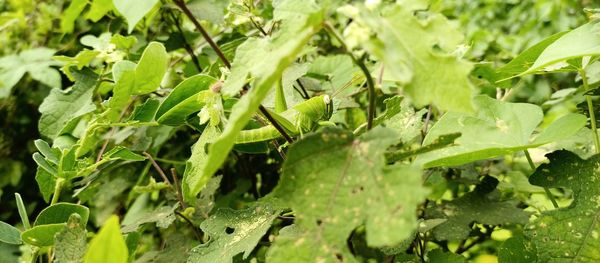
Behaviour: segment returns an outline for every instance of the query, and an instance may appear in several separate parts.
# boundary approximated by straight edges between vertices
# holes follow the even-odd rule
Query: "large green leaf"
[[[535,185],[551,188],[562,187],[572,189],[575,198],[569,207],[544,212],[533,222],[526,227],[525,235],[530,238],[537,249],[537,257],[540,262],[600,262],[600,242],[599,238],[600,228],[600,189],[596,184],[600,179],[600,174],[597,169],[600,165],[600,155],[596,155],[586,160],[582,159],[573,153],[564,150],[560,150],[547,155],[550,162],[539,166],[530,178],[530,182]]]
[[[25,243],[39,247],[52,246],[55,242],[54,238],[56,234],[63,230],[67,223],[58,223],[56,224],[49,224],[36,226],[29,229],[21,233],[21,238]]]
[[[41,134],[49,138],[54,139],[60,135],[68,124],[82,116],[95,110],[96,106],[92,103],[92,98],[97,79],[97,75],[87,71],[73,73],[75,80],[75,85],[71,88],[65,91],[58,89],[52,89],[50,93],[39,107],[41,114],[38,127]]]
[[[301,53],[309,39],[321,28],[322,10],[312,1],[280,1],[275,7],[275,18],[282,18],[280,31],[272,38],[264,38],[260,39],[250,38],[238,48],[233,64],[231,75],[226,81],[223,93],[231,95],[237,94],[244,84],[248,75],[252,75],[251,89],[234,106],[221,136],[210,145],[208,159],[201,169],[203,176],[211,176],[221,167],[232,148],[238,134],[244,127],[259,107],[261,102],[276,82],[280,80],[284,70],[293,63],[297,55]],[[263,48],[269,52],[264,52],[256,49],[258,47]],[[293,14],[285,13],[290,10],[296,10]]]
[[[463,40],[462,34],[443,15],[434,13],[428,13],[426,18],[419,18],[414,10],[396,4],[389,6],[384,6],[384,10],[377,13],[363,9],[361,18],[375,37],[363,43],[369,52],[383,62],[386,72],[402,85],[415,104],[419,107],[429,104],[433,104],[443,110],[450,110],[468,112],[473,110],[471,99],[474,94],[474,88],[468,77],[473,66],[468,62],[451,54]]]
[[[537,72],[544,68],[553,64],[575,58],[578,58],[586,56],[595,56],[600,55],[600,34],[598,34],[598,21],[592,21],[577,28],[563,35],[547,47],[544,50],[535,61],[533,65],[520,75],[533,73]]]
[[[61,231],[54,236],[55,242],[55,262],[60,263],[65,263],[80,262],[85,253],[87,240],[85,225],[81,225],[81,218],[78,214],[74,213],[69,218],[62,231]]]
[[[112,215],[105,223],[95,237],[91,240],[90,245],[84,257],[84,263],[103,263],[107,262],[116,263],[124,263],[128,262],[128,250],[125,242],[120,230],[119,223],[119,219],[116,215]]]
[[[579,114],[568,114],[557,120],[538,135],[534,140],[529,139],[537,126],[542,120],[543,116],[542,110],[537,105],[522,103],[512,103],[502,102],[482,95],[476,97],[474,101],[477,112],[474,114],[450,112],[443,115],[431,129],[424,140],[423,145],[428,145],[444,134],[461,133],[461,137],[457,139],[455,146],[442,149],[423,154],[417,158],[416,162],[427,167],[460,165],[474,161],[491,158],[542,145],[572,136],[586,124],[586,117]]]
[[[366,224],[367,244],[371,246],[394,245],[409,237],[417,227],[416,206],[425,199],[428,191],[421,186],[420,170],[404,165],[385,166],[384,153],[387,147],[395,143],[397,136],[393,130],[378,127],[355,139],[352,133],[334,129],[327,129],[322,132],[309,135],[292,146],[282,169],[283,175],[273,194],[294,211],[296,218],[295,222],[306,234],[297,242],[275,242],[276,252],[272,252],[273,260],[278,259],[291,258],[294,253],[305,253],[313,262],[321,258],[332,262],[340,255],[349,260],[354,257],[347,252],[346,241],[350,234],[356,227]]]
[[[504,263],[520,263],[537,262],[536,250],[535,246],[532,245],[530,241],[525,239],[524,235],[517,235],[506,240],[502,244],[498,249],[498,258],[499,262]]]
[[[113,0],[114,6],[118,12],[126,18],[128,26],[128,33],[132,32],[136,25],[159,1],[157,0]]]
[[[243,259],[247,258],[263,236],[271,226],[272,222],[278,215],[280,211],[268,205],[258,204],[247,209],[236,211],[228,208],[220,209],[201,224],[202,230],[206,232],[211,238],[210,242],[193,248],[188,259],[189,263],[198,262],[223,262],[221,263],[233,262],[232,257],[243,252]]]
[[[204,104],[201,100],[199,100],[200,93],[207,92],[209,87],[217,81],[214,77],[207,75],[200,74],[189,78],[179,83],[162,103],[157,112],[155,117],[158,122],[162,124],[175,126],[184,124],[188,116],[195,112],[200,111]]]

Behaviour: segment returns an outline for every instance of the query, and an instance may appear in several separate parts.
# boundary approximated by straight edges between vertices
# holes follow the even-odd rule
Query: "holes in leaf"
[[[321,219],[317,219],[316,222],[318,226],[321,226],[323,222],[322,221]]]
[[[364,187],[362,186],[356,186],[358,187],[354,187],[351,191],[352,194],[356,194],[360,193],[364,191]]]
[[[235,232],[235,228],[230,227],[226,227],[225,230],[226,233],[229,234],[233,234]]]
[[[335,253],[335,257],[341,262],[343,262],[343,258],[342,254],[338,253]]]

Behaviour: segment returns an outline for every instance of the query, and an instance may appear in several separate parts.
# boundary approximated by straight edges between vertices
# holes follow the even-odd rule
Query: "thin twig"
[[[182,41],[183,39],[183,44],[184,48],[186,51],[190,56],[192,61],[196,68],[199,72],[203,72],[198,59],[194,52],[194,50],[188,42],[183,31],[177,18],[170,8],[169,7],[168,11],[177,29],[181,35]]]
[[[428,127],[431,117],[432,109],[432,105],[430,105],[429,104],[427,113],[421,133],[423,138],[423,140],[428,131]]]
[[[143,152],[143,155],[147,157],[151,162],[156,171],[157,171],[162,178],[164,182],[165,182],[170,185],[172,185],[170,181],[167,177],[163,170],[161,168],[156,162],[150,154],[146,152]]]
[[[215,52],[220,59],[227,68],[231,68],[231,64],[222,52],[221,50],[204,29],[197,19],[193,15],[182,0],[174,0],[174,2],[184,13],[192,22],[201,34],[206,41],[211,47]],[[271,115],[261,104],[259,107],[260,112],[269,120],[273,126],[289,143],[293,143],[293,140],[287,133],[283,128]],[[244,85],[244,90],[248,90],[248,85]]]
[[[364,63],[364,61],[366,58],[366,54],[359,59],[353,54],[341,36],[330,23],[326,22],[324,24],[324,28],[340,42],[344,50],[351,58],[356,65],[360,68],[366,79],[367,86],[368,92],[368,99],[369,101],[367,117],[367,130],[370,130],[372,128],[375,117],[376,104],[375,102],[376,96],[374,84],[374,81],[368,69]]]
[[[179,216],[190,225],[198,241],[202,242],[202,236],[201,234],[191,220],[178,211],[174,211],[175,214]]]
[[[180,183],[179,182],[176,170],[175,168],[171,168],[170,171],[173,179],[176,192],[178,200],[181,205],[183,209],[186,209],[187,207],[183,199],[183,197]]]
[[[552,203],[554,207],[555,208],[559,208],[558,204],[556,200],[550,191],[548,187],[543,187],[545,193]],[[526,150],[525,148],[524,153],[531,169],[535,171],[536,169],[536,167],[527,149]]]

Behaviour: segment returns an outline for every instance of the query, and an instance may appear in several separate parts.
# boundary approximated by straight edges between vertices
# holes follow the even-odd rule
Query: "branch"
[[[191,56],[192,61],[196,68],[199,72],[203,72],[198,59],[194,52],[194,50],[188,42],[180,25],[179,20],[175,16],[171,9],[168,9],[168,13],[169,13],[177,29],[181,35],[183,42],[184,49],[185,49],[187,53]]]

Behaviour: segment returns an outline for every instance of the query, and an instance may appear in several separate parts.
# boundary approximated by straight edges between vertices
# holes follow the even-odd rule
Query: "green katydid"
[[[296,105],[289,109],[285,110],[286,103],[281,82],[276,85],[275,106],[275,112],[269,112],[274,118],[286,131],[290,136],[300,135],[313,129],[319,121],[328,120],[333,111],[333,104],[330,95],[320,95],[309,99]],[[241,131],[238,135],[235,142],[237,144],[242,144],[268,141],[282,137],[282,136],[272,124],[259,128]],[[351,80],[338,90],[333,96],[355,83],[362,81],[362,76],[357,76]]]
[[[330,117],[332,109],[332,105],[330,97],[327,95],[320,95],[307,100],[294,106],[291,108],[280,113],[270,112],[277,122],[292,136],[301,134],[310,131],[315,125],[319,121]],[[252,143],[266,141],[281,137],[281,134],[271,124],[263,127],[255,129],[241,131],[236,138],[236,144]]]

